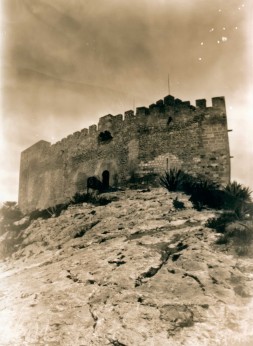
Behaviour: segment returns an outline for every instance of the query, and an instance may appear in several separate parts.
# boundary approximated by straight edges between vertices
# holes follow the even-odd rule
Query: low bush
[[[0,243],[0,260],[2,260],[7,257],[11,256],[19,247],[23,240],[20,233],[13,229],[9,229],[8,232],[7,231],[4,238]]]
[[[178,198],[177,196],[174,200],[173,198],[173,205],[175,209],[184,209],[185,207],[184,203],[178,200]]]
[[[78,192],[72,197],[71,197],[69,202],[64,204],[58,204],[45,209],[39,210],[36,209],[29,214],[30,220],[35,220],[39,218],[46,219],[48,219],[54,216],[54,217],[58,217],[61,213],[62,211],[66,210],[69,206],[70,205],[74,205],[84,203],[89,203],[98,206],[103,206],[108,204],[112,202],[112,199],[109,199],[95,194],[85,193],[78,193]]]
[[[4,258],[11,255],[15,250],[16,252],[17,247],[21,242],[20,231],[27,227],[27,223],[20,223],[19,225],[15,225],[16,222],[21,220],[22,222],[23,215],[19,208],[17,203],[8,201],[3,203],[3,205],[0,209],[0,235],[3,235],[2,241],[0,243],[0,259]]]
[[[69,203],[64,203],[66,204],[58,204],[54,206],[49,207],[45,209],[39,210],[37,209],[33,211],[29,214],[30,220],[35,220],[39,218],[46,219],[53,217],[53,216],[58,217],[61,213],[62,211],[67,209],[69,205]]]
[[[207,221],[205,225],[207,227],[214,229],[218,232],[221,233],[225,233],[226,231],[226,227],[231,223],[237,220],[237,218],[236,214],[232,213],[222,213],[221,215],[215,218],[212,218]]]
[[[96,194],[85,193],[81,194],[82,193],[76,193],[71,199],[70,204],[89,203],[95,205],[103,206],[108,204],[111,203],[112,200],[105,197],[100,196]]]
[[[2,234],[9,230],[15,230],[18,228],[14,226],[14,222],[19,221],[23,216],[23,215],[18,206],[17,202],[8,201],[3,203],[2,207],[0,209],[0,234]]]
[[[216,243],[220,245],[230,245],[239,256],[245,256],[249,255],[252,248],[253,236],[253,220],[239,220],[236,213],[222,213],[219,217],[210,219],[207,221],[206,226],[213,229],[222,234],[217,240]]]

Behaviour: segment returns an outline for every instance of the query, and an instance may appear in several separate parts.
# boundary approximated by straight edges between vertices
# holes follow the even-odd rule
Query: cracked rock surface
[[[253,345],[252,258],[237,258],[221,250],[215,243],[217,235],[214,231],[205,227],[206,220],[215,215],[211,210],[199,212],[193,209],[186,195],[169,193],[162,189],[153,189],[149,191],[128,191],[111,193],[119,199],[105,206],[77,205],[70,208],[58,217],[45,220],[35,220],[22,234],[22,241],[16,252],[10,257],[0,263],[0,345],[25,345],[29,346],[46,345],[52,346],[61,345],[114,345],[118,346],[143,345]],[[172,205],[172,199],[177,196],[185,203],[186,209],[176,211]]]

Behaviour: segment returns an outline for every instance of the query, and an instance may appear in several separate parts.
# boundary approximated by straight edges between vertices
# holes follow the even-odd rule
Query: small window
[[[173,120],[171,116],[168,118],[167,125],[169,125]]]
[[[98,141],[101,142],[108,142],[112,140],[113,138],[110,132],[106,130],[106,131],[100,133],[98,137]]]

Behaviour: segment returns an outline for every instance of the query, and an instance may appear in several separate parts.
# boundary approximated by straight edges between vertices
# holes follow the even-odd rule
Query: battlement
[[[121,114],[116,115],[114,116],[110,114],[109,114],[105,116],[104,116],[99,119],[98,126],[98,131],[103,130],[105,129],[110,130],[114,128],[118,128],[122,126],[123,119],[123,115]]]
[[[206,108],[206,99],[199,99],[195,101],[196,103],[196,107],[199,108]]]
[[[25,150],[36,150],[42,147],[45,149],[51,147],[49,146],[56,147],[65,146],[69,143],[81,139],[97,136],[99,132],[106,130],[111,131],[117,131],[121,130],[125,127],[129,126],[129,123],[136,123],[137,119],[139,124],[141,120],[146,123],[147,119],[150,126],[153,120],[155,126],[160,123],[156,121],[158,117],[164,118],[175,111],[177,111],[176,117],[181,119],[178,121],[183,121],[182,117],[180,117],[180,113],[187,115],[192,114],[198,110],[211,109],[226,112],[225,101],[225,97],[216,97],[212,98],[212,107],[206,107],[206,99],[199,99],[195,101],[195,106],[191,105],[190,101],[183,101],[171,95],[167,95],[167,96],[146,107],[146,106],[137,107],[135,113],[133,110],[129,110],[124,113],[124,119],[122,114],[115,115],[109,114],[99,118],[98,124],[90,125],[88,129],[86,128],[69,135],[61,140],[53,144],[43,140],[40,141]]]
[[[216,97],[212,98],[212,106],[213,108],[217,108],[221,110],[226,111],[225,99],[222,95],[222,97]]]
[[[216,97],[212,98],[212,107],[207,107],[210,108],[219,109],[225,111],[226,111],[225,99],[222,95],[222,97]],[[207,108],[206,103],[206,99],[200,99],[196,100],[196,108],[200,108],[204,109]]]

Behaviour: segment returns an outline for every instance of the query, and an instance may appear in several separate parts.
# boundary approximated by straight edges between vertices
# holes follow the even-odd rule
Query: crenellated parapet
[[[213,114],[217,115],[217,111],[219,111],[223,114],[226,112],[225,99],[224,97],[216,97],[212,98],[212,106],[207,108],[206,99],[199,99],[195,101],[195,106],[191,105],[190,101],[183,101],[171,95],[169,95],[148,106],[137,107],[135,113],[133,110],[129,110],[124,113],[124,119],[122,114],[115,115],[109,114],[99,118],[98,125],[94,124],[89,126],[89,129],[85,128],[80,131],[77,131],[63,139],[53,144],[42,140],[33,145],[24,151],[24,152],[32,150],[34,151],[43,149],[44,150],[49,149],[51,145],[53,150],[58,150],[67,146],[71,143],[75,143],[76,141],[88,139],[98,135],[102,131],[108,130],[109,131],[115,132],[124,130],[124,128],[128,128],[129,124],[135,124],[137,125],[142,123],[150,126],[155,125],[164,124],[163,118],[169,120],[167,121],[185,122],[190,120],[189,116],[195,116],[199,112],[203,113],[203,111],[208,110],[207,119]]]

